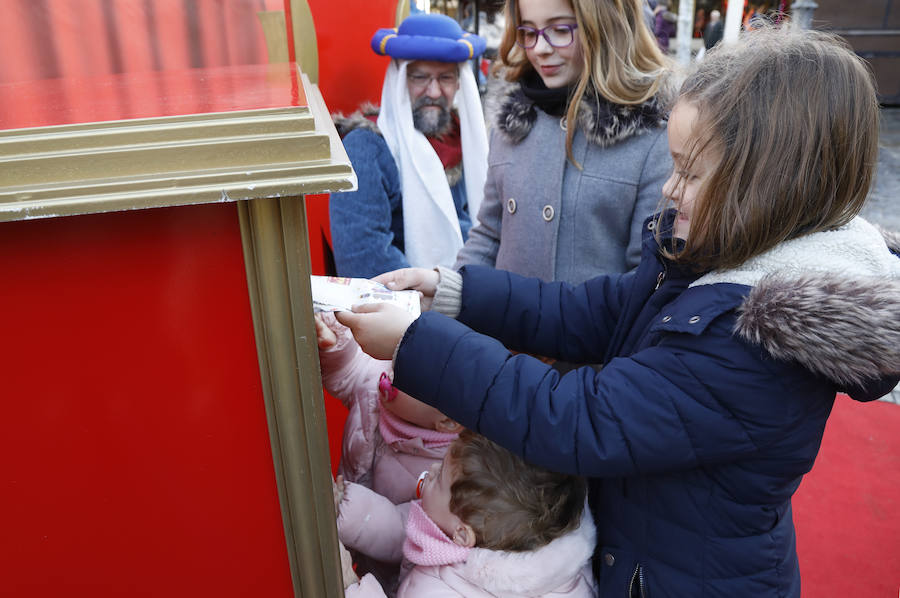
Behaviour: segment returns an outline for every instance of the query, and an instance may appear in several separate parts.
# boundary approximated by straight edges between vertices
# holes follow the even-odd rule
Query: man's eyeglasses
[[[422,73],[407,73],[407,81],[415,88],[423,88],[428,86],[433,81],[437,81],[440,87],[445,88],[454,87],[458,82],[459,78],[457,72],[446,72],[439,75],[430,75]]]
[[[566,47],[572,44],[574,40],[574,30],[578,27],[577,24],[555,24],[539,29],[527,26],[518,26],[516,29],[516,44],[525,49],[530,49],[536,46],[539,36],[543,36],[549,45],[555,48],[559,48]]]

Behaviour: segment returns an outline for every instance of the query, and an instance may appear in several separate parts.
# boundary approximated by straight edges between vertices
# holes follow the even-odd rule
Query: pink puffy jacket
[[[579,528],[534,551],[526,552],[506,552],[473,547],[464,562],[444,565],[414,566],[406,560],[403,567],[405,573],[396,598],[453,598],[459,596],[470,598],[517,598],[521,597],[572,598],[592,598],[595,594],[595,586],[591,569],[591,557],[594,549],[596,532],[589,510],[585,508]],[[349,484],[339,509],[339,518],[346,518],[344,528],[359,530],[348,546],[368,543],[366,553],[376,552],[380,557],[396,559],[401,558],[409,505],[395,505],[367,489]],[[367,573],[359,582],[348,587],[345,591],[346,598],[384,598],[386,594],[374,577]]]
[[[381,374],[391,372],[392,362],[377,360],[362,352],[349,330],[338,322],[331,313],[324,313],[324,322],[338,335],[336,346],[319,352],[324,386],[329,393],[340,400],[349,410],[343,433],[342,453],[339,471],[346,481],[358,483],[388,498],[396,505],[415,498],[415,486],[419,475],[437,461],[441,461],[447,449],[426,447],[421,439],[402,440],[389,445],[384,442],[379,431],[379,394],[378,385]]]

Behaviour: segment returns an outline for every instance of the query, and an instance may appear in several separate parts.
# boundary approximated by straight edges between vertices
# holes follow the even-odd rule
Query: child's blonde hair
[[[872,76],[864,62],[838,37],[824,33],[762,26],[731,46],[718,47],[704,58],[683,84],[678,102],[688,102],[698,110],[689,162],[702,157],[716,163],[693,205],[689,237],[676,258],[708,270],[734,267],[788,239],[841,226],[853,218],[862,208],[875,172],[878,136],[878,106]]]
[[[455,478],[451,486],[450,510],[475,530],[475,546],[496,550],[515,551],[535,550],[579,526],[586,495],[586,485],[581,477],[557,473],[525,463],[522,459],[479,434],[465,429],[449,448],[450,465]]]
[[[647,101],[657,95],[667,82],[667,75],[672,68],[672,62],[661,51],[654,35],[647,26],[643,16],[642,0],[570,0],[578,27],[575,31],[583,50],[584,67],[569,102],[566,116],[567,132],[566,148],[569,159],[574,163],[572,144],[576,128],[575,124],[582,98],[587,94],[590,99],[595,93],[613,103],[624,105],[636,105]],[[516,28],[522,23],[516,0],[506,2],[506,26],[498,52],[501,63],[507,67],[506,80],[517,81],[526,73],[533,70],[524,51],[516,43]]]

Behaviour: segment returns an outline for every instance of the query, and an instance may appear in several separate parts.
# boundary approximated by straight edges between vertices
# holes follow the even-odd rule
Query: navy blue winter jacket
[[[650,596],[799,597],[800,582],[790,498],[813,464],[837,390],[864,401],[889,393],[900,377],[900,264],[871,225],[857,218],[850,226],[785,243],[736,271],[700,276],[661,257],[648,220],[640,267],[629,274],[598,277],[578,287],[526,278],[483,267],[463,268],[462,308],[457,321],[428,311],[410,326],[396,353],[394,383],[399,388],[538,465],[591,478],[591,503],[599,533],[595,564],[601,597]],[[600,372],[586,366],[563,375],[526,354],[510,354],[508,348],[575,362],[604,364]],[[858,274],[829,271],[847,249],[877,255],[878,267],[860,260]]]

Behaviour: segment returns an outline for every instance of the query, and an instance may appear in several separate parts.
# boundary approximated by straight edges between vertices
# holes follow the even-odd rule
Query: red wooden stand
[[[4,279],[0,310],[3,315],[3,398],[0,402],[0,454],[4,455],[0,485],[0,511],[6,514],[0,553],[0,594],[7,596],[293,596],[261,387],[236,207],[232,204],[132,211],[0,224],[0,269]]]

